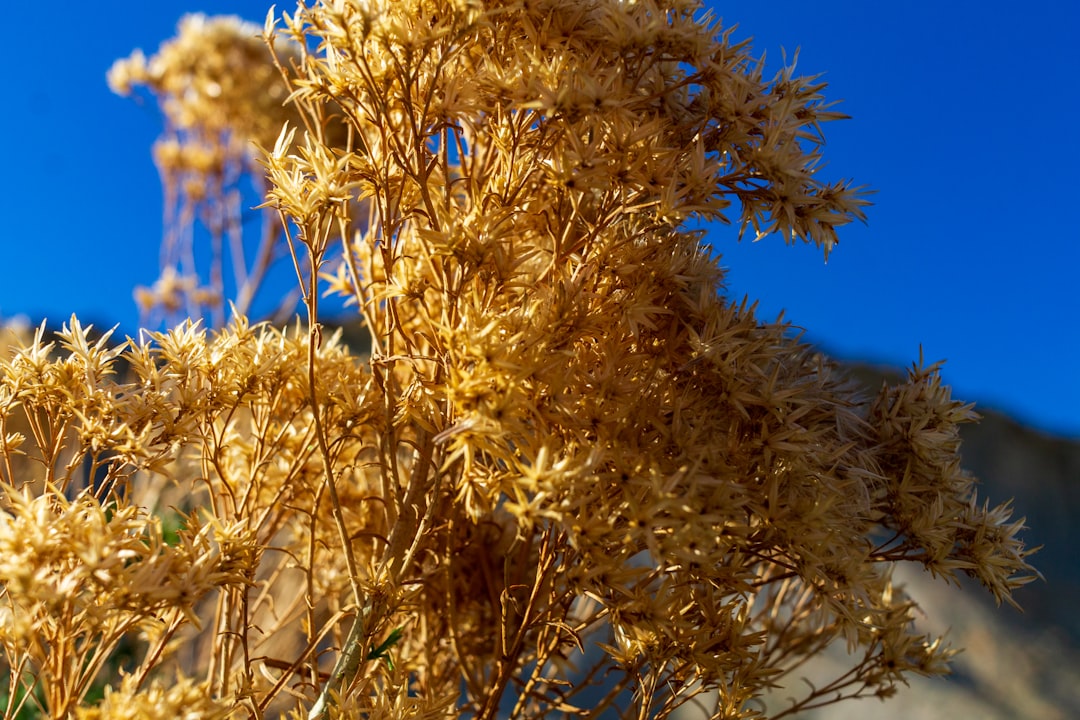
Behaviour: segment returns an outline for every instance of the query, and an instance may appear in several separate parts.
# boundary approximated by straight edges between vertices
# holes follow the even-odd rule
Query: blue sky
[[[788,247],[778,238],[736,244],[733,231],[717,227],[709,236],[728,270],[728,293],[758,299],[761,317],[772,320],[780,310],[812,340],[841,358],[905,365],[918,357],[920,344],[929,360],[948,359],[944,373],[958,397],[1013,414],[1023,421],[1055,434],[1080,437],[1079,327],[1080,233],[1073,215],[1080,209],[1080,80],[1075,38],[1080,32],[1080,2],[1032,0],[1027,3],[923,0],[904,3],[775,0],[771,2],[713,3],[726,24],[739,23],[736,37],[753,36],[755,52],[767,51],[772,69],[799,47],[799,68],[804,74],[825,73],[829,93],[853,119],[827,126],[827,177],[850,177],[877,190],[867,225],[849,225],[827,266],[813,247]],[[254,0],[219,2],[160,0],[152,3],[107,2],[71,4],[30,30],[9,33],[9,57],[17,59],[8,77],[0,129],[7,140],[0,206],[5,225],[0,241],[0,315],[61,322],[75,312],[82,320],[134,332],[138,322],[131,289],[156,277],[161,229],[161,189],[149,150],[162,125],[155,107],[111,95],[104,74],[114,60],[141,46],[150,55],[186,12],[233,13],[261,24],[268,5]]]

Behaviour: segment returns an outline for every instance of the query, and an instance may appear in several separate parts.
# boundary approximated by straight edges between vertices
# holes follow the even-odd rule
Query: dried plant
[[[107,78],[114,91],[126,96],[142,85],[155,94],[166,121],[166,132],[154,147],[154,157],[166,190],[166,228],[161,255],[161,275],[151,287],[138,287],[134,296],[148,324],[209,313],[218,326],[223,322],[226,296],[231,295],[238,313],[247,314],[270,267],[284,256],[280,227],[276,222],[263,222],[255,249],[245,238],[245,225],[250,225],[244,188],[247,181],[253,181],[260,194],[265,189],[261,173],[253,172],[257,166],[256,144],[271,145],[285,122],[298,122],[297,113],[285,104],[289,88],[280,81],[259,27],[231,16],[208,18],[202,15],[188,15],[179,24],[178,35],[149,59],[140,50],[114,65]],[[197,267],[194,229],[197,223],[210,237],[210,266],[204,270]],[[289,54],[290,47],[278,47],[278,53]]]
[[[775,233],[832,251],[838,227],[863,214],[859,189],[817,179],[822,123],[840,117],[822,98],[823,83],[784,69],[774,78],[695,2],[630,0],[326,0],[266,22],[262,57],[233,20],[187,20],[178,39],[149,62],[136,55],[113,71],[113,85],[150,84],[177,133],[176,158],[207,151],[215,162],[162,164],[170,192],[231,212],[226,165],[251,169],[248,140],[263,144],[267,202],[294,261],[308,317],[289,331],[237,319],[215,332],[193,322],[113,346],[72,319],[52,344],[39,332],[2,359],[0,381],[0,642],[9,679],[5,715],[102,718],[249,717],[667,717],[690,701],[709,700],[712,718],[776,718],[848,698],[891,695],[906,676],[945,674],[952,649],[914,627],[915,603],[889,580],[894,565],[911,560],[948,580],[973,576],[1001,601],[1035,575],[1008,507],[981,503],[959,461],[957,427],[975,417],[920,359],[904,382],[864,403],[833,364],[748,306],[722,297],[722,272],[689,221],[729,220],[758,237]],[[761,699],[836,641],[847,644],[852,666],[843,674],[777,708]],[[360,358],[322,330],[318,300],[327,290],[347,297],[370,337],[370,353]]]

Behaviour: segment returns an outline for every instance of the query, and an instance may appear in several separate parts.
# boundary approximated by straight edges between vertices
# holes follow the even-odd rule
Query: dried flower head
[[[218,326],[223,322],[227,286],[240,314],[247,312],[270,265],[280,254],[280,235],[274,226],[266,224],[256,252],[245,251],[242,214],[255,203],[245,193],[242,178],[255,178],[258,187],[262,178],[253,173],[258,147],[270,147],[284,122],[299,122],[295,110],[285,102],[290,91],[274,62],[274,52],[286,63],[298,52],[286,41],[269,48],[260,36],[261,28],[233,16],[211,17],[198,14],[186,16],[179,22],[178,35],[148,59],[141,50],[115,63],[108,73],[109,86],[120,95],[129,95],[140,85],[156,96],[166,121],[165,132],[154,148],[154,158],[165,185],[168,219],[162,251],[162,275],[151,288],[138,287],[135,296],[146,320],[198,317],[209,310]],[[196,228],[208,233],[214,250],[208,269],[195,267],[193,246]],[[226,251],[235,277],[224,276]]]

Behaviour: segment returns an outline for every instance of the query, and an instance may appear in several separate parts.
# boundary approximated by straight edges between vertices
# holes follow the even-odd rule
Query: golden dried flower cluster
[[[911,560],[948,579],[972,575],[1002,601],[1035,575],[1007,506],[981,505],[959,463],[957,426],[975,417],[920,360],[903,382],[866,404],[830,361],[720,293],[723,273],[687,221],[728,219],[759,236],[775,233],[832,250],[838,227],[863,214],[859,190],[817,179],[822,123],[841,117],[821,100],[822,83],[784,70],[773,78],[695,3],[685,0],[323,0],[265,24],[266,65],[281,72],[283,95],[205,70],[190,74],[184,61],[130,62],[113,83],[151,82],[173,124],[261,142],[288,115],[270,100],[290,95],[295,121],[265,145],[266,207],[277,216],[296,268],[308,317],[291,332],[237,320],[213,333],[192,322],[113,347],[72,320],[53,347],[40,334],[0,362],[0,583],[0,640],[10,677],[7,716],[36,703],[53,717],[516,717],[667,717],[693,699],[716,718],[780,717],[847,698],[891,695],[908,674],[943,674],[953,650],[914,628],[915,604],[889,578],[895,564]],[[852,667],[780,708],[765,706],[763,696],[834,642],[847,642]],[[359,358],[322,331],[318,299],[328,290],[347,297],[370,337],[370,353]],[[185,22],[176,47],[218,47],[219,20]]]
[[[150,287],[137,287],[134,295],[146,319],[196,316],[209,309],[220,325],[226,298],[227,270],[232,269],[233,300],[240,313],[247,313],[257,288],[275,259],[281,254],[279,229],[268,224],[254,253],[245,247],[242,216],[243,203],[242,178],[262,179],[251,172],[257,159],[256,145],[270,146],[285,121],[298,122],[298,115],[285,102],[289,91],[270,59],[270,52],[258,26],[232,16],[210,17],[189,14],[180,22],[178,34],[149,59],[138,49],[130,57],[116,62],[107,75],[111,89],[126,96],[142,85],[156,95],[167,124],[166,133],[154,146],[154,157],[166,189],[167,226],[162,249],[162,276]],[[198,222],[211,234],[212,261],[204,278],[196,264],[192,228]],[[290,48],[283,46],[276,51],[287,55]]]

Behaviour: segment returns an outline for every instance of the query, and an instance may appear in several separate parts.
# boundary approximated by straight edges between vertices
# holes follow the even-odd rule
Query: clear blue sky
[[[729,294],[759,299],[762,317],[771,319],[781,310],[813,340],[839,357],[903,365],[917,357],[921,343],[929,360],[948,359],[945,375],[959,397],[1004,410],[1045,431],[1080,437],[1079,229],[1074,215],[1080,210],[1080,64],[1075,42],[1080,33],[1080,4],[1075,0],[870,2],[850,0],[746,2],[715,3],[726,23],[739,23],[738,37],[754,36],[755,51],[768,51],[772,68],[798,47],[803,73],[826,73],[830,94],[853,119],[827,127],[828,177],[851,177],[878,190],[866,226],[850,226],[826,266],[815,248],[785,246],[778,238],[735,244],[733,233],[720,227],[709,236],[729,268]],[[259,0],[111,2],[60,5],[33,27],[8,34],[10,65],[0,122],[7,145],[0,203],[5,228],[0,239],[0,315],[63,321],[70,315],[132,333],[138,321],[131,288],[156,278],[161,224],[161,190],[149,149],[161,127],[156,108],[110,95],[104,76],[112,61],[139,47],[152,54],[185,12],[234,13],[261,24],[268,6]]]

